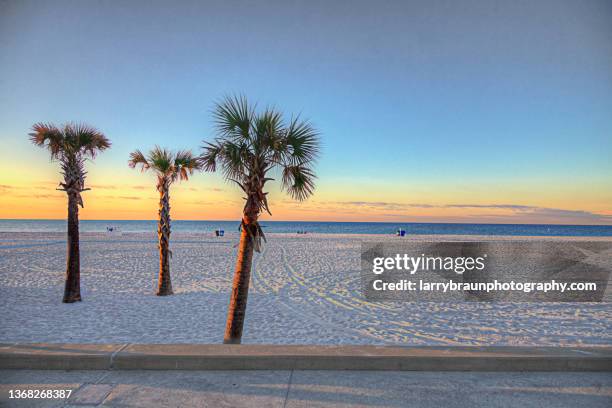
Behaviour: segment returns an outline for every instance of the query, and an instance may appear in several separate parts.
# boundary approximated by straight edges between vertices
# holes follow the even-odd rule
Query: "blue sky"
[[[99,158],[91,175],[99,185],[110,170],[126,180],[138,178],[125,165],[130,150],[156,144],[197,149],[203,139],[213,137],[210,110],[214,101],[229,93],[241,93],[263,105],[272,104],[289,113],[301,113],[321,130],[324,149],[318,166],[319,190],[312,203],[373,202],[438,205],[520,205],[591,213],[593,222],[608,222],[612,212],[612,75],[612,1],[525,1],[237,2],[6,1],[0,3],[0,125],[2,170],[23,166],[22,156],[41,162],[29,171],[37,181],[54,180],[49,163],[27,143],[26,132],[35,121],[86,121],[102,129],[113,141],[113,149]],[[223,189],[231,206],[235,191],[216,176],[194,180],[195,187]],[[445,213],[413,212],[408,206],[403,217],[463,217],[447,208]],[[21,179],[5,174],[1,185],[15,186]],[[297,219],[288,208],[281,213]]]

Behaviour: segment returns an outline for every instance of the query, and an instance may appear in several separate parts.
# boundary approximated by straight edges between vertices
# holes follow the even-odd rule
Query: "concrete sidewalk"
[[[0,344],[0,369],[11,369],[122,370],[218,370],[222,369],[239,370],[361,370],[434,371],[612,371],[612,347],[579,348],[575,347],[431,347],[347,346],[222,345],[194,344],[157,345],[152,344]]]
[[[360,407],[485,407],[490,408],[515,406],[526,407],[612,407],[612,375],[608,373],[572,373],[436,372],[356,371],[303,371],[299,370],[263,371],[151,371],[121,370],[70,371],[52,370],[35,371],[25,370],[0,370],[0,407],[144,407],[148,408],[167,407]],[[52,390],[56,389],[73,390],[69,399],[9,399],[9,390]]]

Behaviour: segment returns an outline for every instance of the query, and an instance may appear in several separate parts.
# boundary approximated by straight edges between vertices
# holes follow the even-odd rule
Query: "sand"
[[[235,233],[219,239],[207,234],[172,234],[171,272],[175,295],[167,297],[154,296],[158,260],[155,234],[81,234],[81,279],[83,302],[62,305],[65,253],[65,235],[56,233],[0,233],[0,342],[157,343],[218,343],[222,341],[238,237]],[[376,239],[393,240],[397,237],[365,236],[270,234],[263,251],[255,257],[243,343],[305,344],[474,345],[586,345],[595,346],[612,345],[612,303],[369,303],[363,299],[360,286],[360,241]],[[419,236],[405,238],[416,240],[480,240],[475,236]],[[513,237],[486,237],[490,239],[517,239]]]

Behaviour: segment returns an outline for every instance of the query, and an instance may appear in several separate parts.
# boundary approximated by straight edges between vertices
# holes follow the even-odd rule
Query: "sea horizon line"
[[[449,221],[445,222],[441,221],[433,222],[407,221],[334,221],[312,220],[261,220],[262,223],[316,223],[323,224],[327,223],[348,224],[398,224],[443,225],[447,224],[462,225],[504,225],[515,226],[519,225],[532,226],[557,226],[580,227],[612,227],[612,224],[574,224],[552,223],[530,223],[520,222],[516,223],[500,222],[463,222]],[[81,219],[80,222],[157,222],[157,219]],[[239,223],[241,219],[173,219],[172,222],[234,222]],[[0,218],[0,222],[5,221],[66,221],[66,218]]]

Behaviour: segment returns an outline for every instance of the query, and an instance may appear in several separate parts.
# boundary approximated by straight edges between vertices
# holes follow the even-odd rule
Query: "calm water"
[[[307,222],[263,221],[262,225],[267,232],[291,233],[298,231],[306,231],[310,233],[371,234],[394,234],[399,227],[406,230],[408,235],[413,234],[489,235],[528,236],[612,236],[612,226],[535,225],[515,224],[465,224],[443,223],[384,223],[352,222]],[[104,232],[108,226],[116,227],[123,232],[148,232],[156,230],[156,221],[152,220],[111,221],[99,220],[81,220],[80,225],[81,232]],[[66,222],[62,220],[0,220],[0,232],[63,232],[66,228]],[[229,232],[237,231],[239,223],[231,221],[172,221],[173,232],[211,232],[219,228]]]

